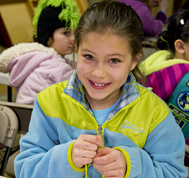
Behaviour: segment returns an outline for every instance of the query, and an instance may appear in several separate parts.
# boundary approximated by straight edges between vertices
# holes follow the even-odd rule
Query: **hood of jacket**
[[[141,65],[143,65],[143,69],[145,72],[146,77],[147,75],[146,87],[150,87],[151,90],[162,99],[167,103],[172,94],[175,88],[181,79],[189,70],[189,62],[185,60],[181,59],[173,59],[174,55],[170,52],[165,50],[161,50],[157,52],[156,52],[147,58]]]
[[[49,48],[44,46],[43,45],[36,42],[32,42],[34,43],[21,43],[17,45],[11,47],[4,51],[0,54],[0,72],[7,73],[11,71],[7,70],[8,64],[15,58],[20,56],[21,55],[34,51],[41,51],[46,53],[50,53],[57,54],[57,53],[53,48]],[[40,61],[39,62],[40,64]]]
[[[151,55],[140,64],[141,69],[145,74],[145,76],[149,75],[153,73],[161,70],[168,67],[172,66],[176,64],[180,64],[184,63],[189,64],[189,62],[185,60],[181,59],[173,59],[174,56],[170,51],[166,50],[161,50],[156,52]]]
[[[53,48],[49,48],[35,42],[31,43],[21,43],[17,45],[11,47],[1,53],[0,58],[0,72],[7,73],[9,73],[9,81],[12,86],[17,87],[25,80],[28,76],[33,71],[41,64],[48,59],[61,58],[62,58]],[[10,78],[11,78],[11,82],[10,82]]]

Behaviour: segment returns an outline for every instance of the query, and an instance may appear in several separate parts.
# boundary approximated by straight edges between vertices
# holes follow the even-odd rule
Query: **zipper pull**
[[[98,130],[100,136],[102,136],[102,127],[103,126],[99,125]]]

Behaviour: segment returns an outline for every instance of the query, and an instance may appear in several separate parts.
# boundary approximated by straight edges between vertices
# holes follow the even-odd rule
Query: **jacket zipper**
[[[102,136],[102,131],[103,129],[101,125],[99,125],[98,128],[99,135]]]

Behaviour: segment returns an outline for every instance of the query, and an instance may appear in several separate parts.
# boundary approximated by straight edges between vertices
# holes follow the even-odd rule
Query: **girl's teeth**
[[[94,82],[95,86],[97,86],[101,87],[107,85],[105,84],[99,84],[95,83]]]

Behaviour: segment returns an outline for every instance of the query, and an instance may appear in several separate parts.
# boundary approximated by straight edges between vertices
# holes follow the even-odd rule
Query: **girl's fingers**
[[[121,178],[125,177],[125,169],[114,169],[116,170],[104,171],[99,170],[97,171],[105,177],[105,178],[109,178],[113,177],[116,178],[114,177],[119,178],[120,177]]]
[[[81,151],[84,150],[91,150],[96,151],[98,149],[98,145],[90,142],[88,141],[88,137],[85,136],[87,135],[82,135],[79,137],[80,138],[76,140],[73,147],[75,148],[73,149],[77,149]]]
[[[99,172],[113,170],[118,168],[118,166],[114,163],[116,162],[114,162],[107,164],[104,165],[100,164],[95,164],[93,161],[93,167],[97,169]]]
[[[93,144],[97,145],[97,147],[102,147],[103,145],[103,138],[101,136],[97,135],[98,136],[94,135],[83,134],[79,136],[83,141]]]
[[[105,148],[100,149],[97,151],[97,155],[93,160],[93,167],[97,169],[98,172],[102,174],[105,178],[114,177],[124,177],[126,170],[126,161],[125,157],[121,151],[105,147]]]
[[[114,162],[113,162],[107,165],[98,165],[93,163],[93,167],[97,169],[96,170],[106,178],[106,177],[110,178],[108,177],[124,177],[126,172],[126,165],[122,164],[123,165],[118,165],[120,164],[116,161]]]
[[[74,164],[79,168],[83,167],[85,164],[88,164],[92,163],[92,158],[91,158],[79,157],[81,158],[76,158]]]
[[[85,150],[83,152],[79,153],[79,156],[85,158],[91,158],[91,159],[95,157],[96,156],[96,152],[95,151],[91,151]],[[77,155],[76,154],[76,156],[77,156]]]
[[[74,161],[75,162],[81,158],[90,158],[92,160],[96,155],[96,150],[89,150],[81,149],[73,148],[72,153],[72,158]]]
[[[94,144],[88,142],[84,142],[83,147],[84,150],[88,150],[95,151],[99,148],[98,147],[96,144]]]
[[[104,148],[98,149],[97,152],[97,156],[104,156],[109,154],[115,151],[116,150],[111,148],[105,147]]]
[[[118,155],[117,156],[115,151],[118,151],[113,149],[106,147],[98,150],[97,149],[97,153],[96,156],[93,160],[94,163],[99,164],[109,164],[109,163],[114,161],[116,160]]]
[[[95,164],[93,161],[93,167],[94,167],[99,171],[109,171],[119,169],[125,169],[126,168],[126,164],[123,162],[119,160],[114,160],[116,161],[111,162],[108,164]]]
[[[84,135],[80,135],[76,141],[74,142],[72,150],[72,159],[74,163],[77,167],[81,167],[85,164],[88,164],[92,162],[92,159],[96,156],[96,152],[98,148],[98,147],[103,145],[103,140],[101,136],[99,136],[83,134]],[[84,160],[87,159],[87,161]]]

